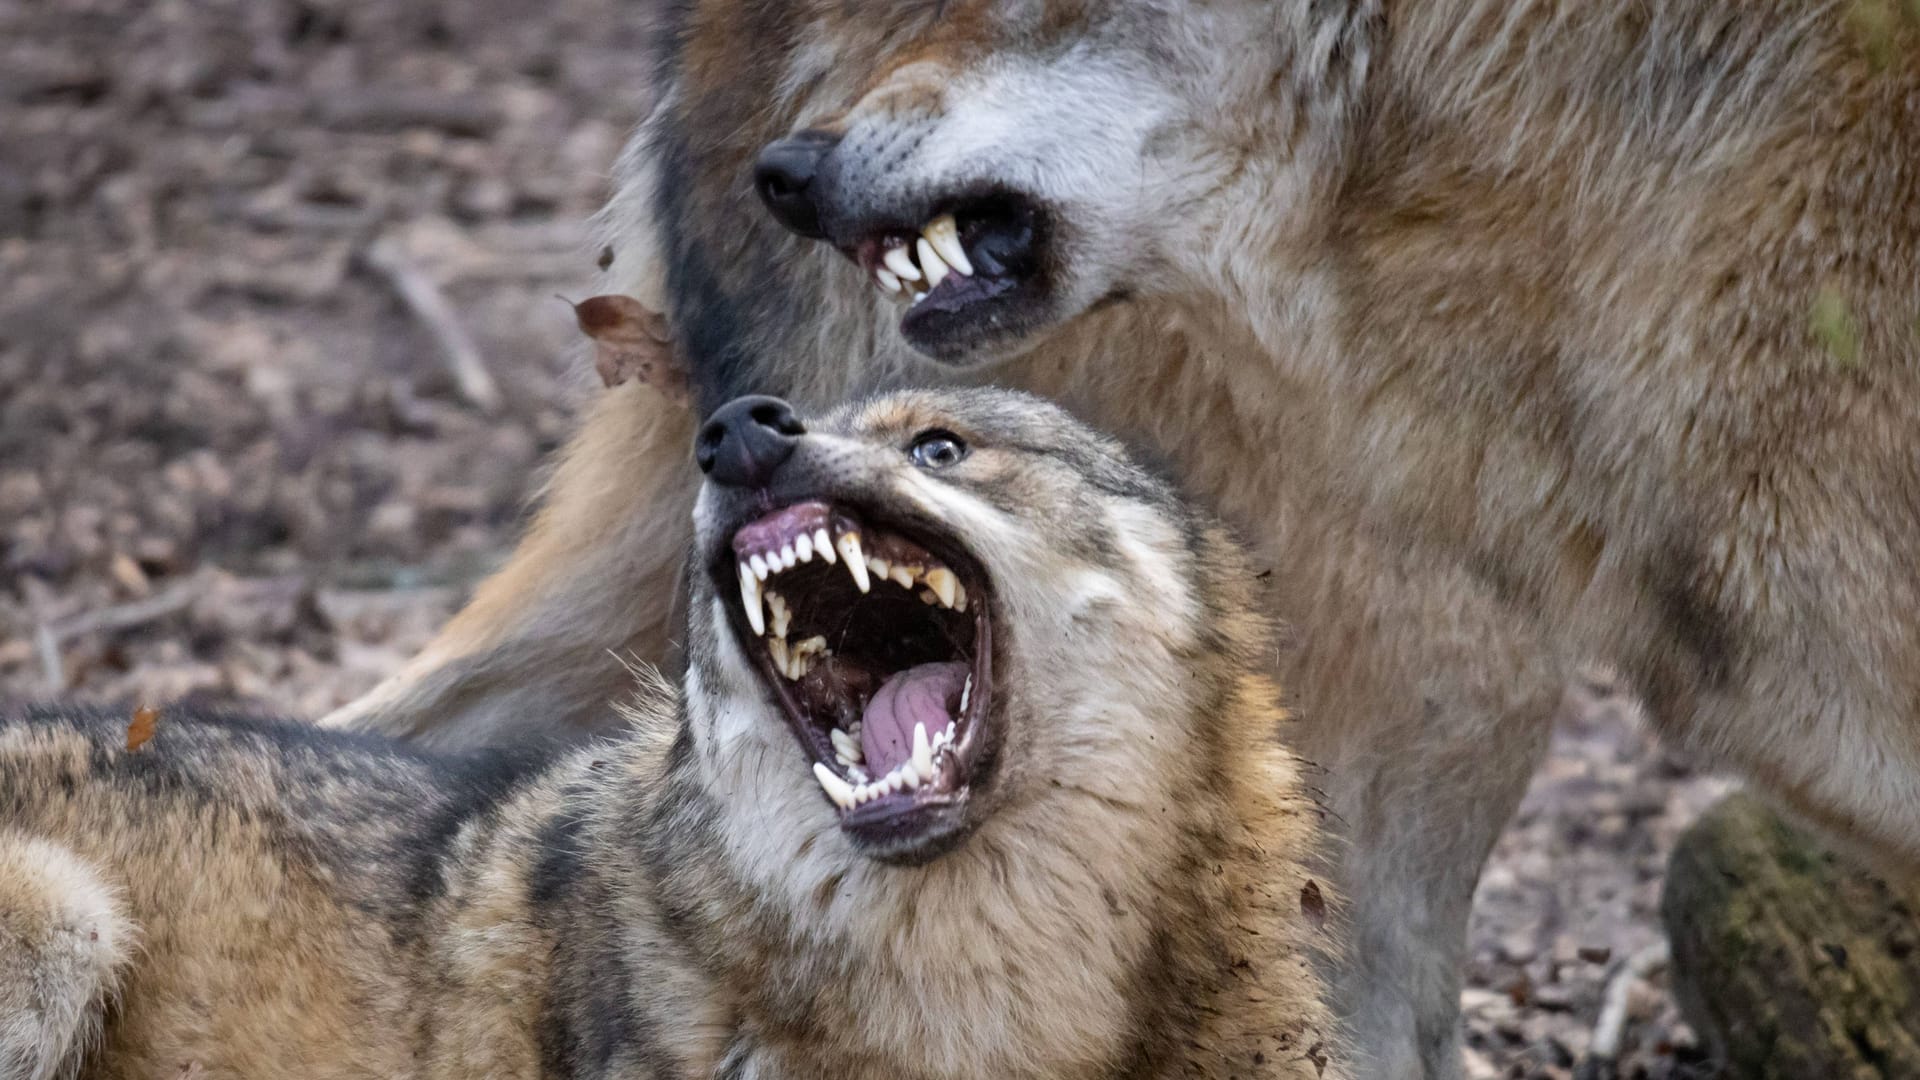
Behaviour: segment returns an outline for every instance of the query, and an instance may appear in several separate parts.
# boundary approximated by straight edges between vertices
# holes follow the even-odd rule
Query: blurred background
[[[0,705],[58,697],[131,706],[190,698],[312,718],[364,691],[418,647],[514,542],[547,455],[566,438],[575,405],[598,385],[576,365],[578,333],[559,295],[585,297],[597,257],[587,228],[622,142],[644,110],[645,0],[0,0]],[[1662,753],[1641,733],[1630,704],[1599,679],[1571,692],[1553,753],[1482,881],[1468,969],[1469,1067],[1473,1077],[1672,1076],[1692,1073],[1699,1054],[1665,990],[1657,913],[1661,870],[1677,834],[1726,787]]]

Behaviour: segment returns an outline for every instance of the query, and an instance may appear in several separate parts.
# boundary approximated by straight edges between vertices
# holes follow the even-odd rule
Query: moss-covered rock
[[[1759,800],[1739,794],[1720,803],[1683,836],[1670,859],[1662,914],[1672,946],[1672,981],[1682,1010],[1735,1080],[1865,1080],[1920,1077],[1920,891],[1893,889],[1792,826]]]

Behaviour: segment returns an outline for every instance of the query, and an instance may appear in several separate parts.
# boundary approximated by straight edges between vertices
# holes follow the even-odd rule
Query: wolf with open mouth
[[[128,743],[127,717],[49,708],[0,722],[0,1071],[9,1077],[173,1080],[196,1064],[210,1077],[608,1078],[1350,1077],[1310,956],[1334,946],[1315,860],[1321,815],[1287,749],[1247,566],[1229,538],[1103,438],[1054,407],[1005,391],[894,394],[804,423],[778,398],[745,398],[723,407],[702,430],[684,687],[651,686],[616,739],[541,762],[426,754],[386,740],[253,721],[167,714],[146,743]]]

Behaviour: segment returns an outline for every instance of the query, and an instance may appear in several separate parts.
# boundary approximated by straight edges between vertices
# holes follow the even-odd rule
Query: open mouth
[[[1024,310],[1037,307],[1048,289],[1042,253],[1046,250],[1047,216],[1029,200],[1015,194],[997,192],[956,200],[916,230],[888,229],[870,234],[842,250],[865,270],[882,292],[908,300],[900,330],[910,341],[937,354],[956,341],[979,337],[981,332],[1016,329]]]
[[[737,529],[715,575],[724,585],[736,582],[742,599],[731,621],[761,676],[772,688],[823,792],[838,809],[842,827],[880,857],[928,858],[964,835],[966,802],[989,750],[987,719],[992,695],[988,583],[978,563],[946,537],[911,538],[845,506],[806,500],[767,514]]]

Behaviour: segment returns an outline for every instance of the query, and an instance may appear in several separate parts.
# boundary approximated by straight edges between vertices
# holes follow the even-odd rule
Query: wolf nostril
[[[807,431],[786,401],[768,396],[747,396],[728,403],[717,410],[695,438],[696,464],[712,481],[723,486],[747,488],[765,487],[775,472],[792,454]]]
[[[754,183],[759,196],[779,223],[799,235],[814,239],[823,238],[814,183],[822,161],[838,142],[838,137],[822,132],[806,131],[767,145],[759,154],[754,167]]]

